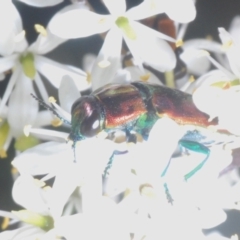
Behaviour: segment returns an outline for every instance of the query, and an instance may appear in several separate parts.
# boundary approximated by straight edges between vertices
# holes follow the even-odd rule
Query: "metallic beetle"
[[[197,152],[202,153],[206,156],[203,161],[183,177],[187,180],[204,165],[208,158],[210,153],[209,146],[215,144],[231,142],[234,136],[229,134],[225,131],[214,131],[209,130],[209,126],[215,126],[219,123],[217,119],[209,120],[209,116],[197,109],[193,102],[191,95],[176,89],[173,89],[159,85],[142,82],[133,82],[128,84],[110,84],[98,89],[87,96],[83,96],[76,100],[71,109],[72,118],[71,123],[62,118],[55,110],[47,105],[42,101],[38,99],[40,103],[50,110],[63,121],[71,125],[71,131],[69,135],[69,140],[73,141],[73,149],[78,141],[95,136],[102,131],[109,133],[121,130],[125,132],[127,141],[132,141],[132,132],[139,133],[146,141],[153,126],[158,119],[164,117],[170,118],[181,126],[185,127],[185,134],[179,142],[179,144],[187,149]],[[165,175],[169,166],[169,163],[165,170],[162,172],[161,176]],[[168,132],[171,133],[171,128]]]
[[[192,96],[179,90],[165,87],[160,85],[141,82],[133,82],[125,85],[114,84],[110,84],[97,90],[88,96],[82,96],[73,104],[71,114],[72,114],[71,131],[68,139],[76,142],[86,138],[93,137],[103,130],[107,132],[111,132],[119,130],[125,131],[127,135],[132,131],[140,134],[146,140],[152,127],[157,120],[162,117],[168,117],[172,119],[180,125],[187,125],[197,127],[203,130],[210,126],[217,125],[217,118],[209,122],[209,116],[197,109],[192,100]],[[195,129],[186,133],[186,139],[199,141],[200,138],[205,138],[202,133]]]

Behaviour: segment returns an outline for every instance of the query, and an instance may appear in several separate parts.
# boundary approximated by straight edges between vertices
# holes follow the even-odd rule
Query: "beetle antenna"
[[[74,157],[74,161],[76,164],[76,148],[75,150],[76,146],[76,141],[74,141],[72,146]]]
[[[50,111],[63,122],[69,125],[71,125],[71,123],[67,120],[63,118],[63,117],[59,115],[55,109],[44,102],[44,101],[37,97],[33,94],[31,94],[32,97],[38,101],[40,105],[41,105],[45,108]]]

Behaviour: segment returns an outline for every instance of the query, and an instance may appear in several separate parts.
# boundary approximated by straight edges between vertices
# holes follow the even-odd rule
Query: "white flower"
[[[186,63],[189,73],[199,76],[205,73],[210,69],[211,63],[207,57],[208,56],[200,56],[199,50],[203,49],[215,53],[220,54],[221,52],[221,47],[220,43],[215,42],[211,40],[203,39],[190,39],[192,40],[187,40],[182,46],[183,50],[184,50],[182,54],[180,56],[182,60]]]
[[[17,0],[19,1],[32,6],[37,7],[47,7],[56,5],[63,2],[63,0],[50,0],[46,1],[36,0]]]
[[[23,130],[26,124],[30,124],[36,127],[40,127],[50,125],[53,119],[52,114],[48,111],[38,111],[38,102],[29,94],[36,94],[32,84],[22,71],[19,74],[19,79],[16,83],[16,85],[9,99],[8,107],[4,106],[3,110],[0,115],[1,120],[0,135],[0,151],[1,157],[7,157],[6,153],[10,144],[12,139],[15,138],[15,150],[19,151],[23,151],[38,144],[39,140],[32,136],[28,138],[24,136]]]
[[[85,211],[74,215],[61,217],[60,219],[56,221],[56,231],[61,235],[65,237],[70,240],[75,240],[76,238],[89,240],[94,239],[110,239],[129,240],[129,233],[127,224],[126,220],[127,216],[122,213],[114,201],[106,197],[99,197],[98,201],[94,201],[96,205],[91,204],[92,209],[93,210],[89,212]]]
[[[25,174],[18,177],[14,184],[12,192],[14,200],[20,205],[26,209],[18,211],[13,211],[12,213],[7,215],[0,212],[0,215],[6,216],[12,219],[10,225],[14,223],[19,222],[19,228],[11,231],[6,231],[0,234],[1,239],[13,239],[11,240],[28,239],[39,238],[45,235],[46,231],[51,230],[54,226],[54,221],[51,215],[51,210],[49,210],[48,201],[49,195],[51,194],[51,190],[49,188],[43,189],[44,183],[36,179],[34,179],[30,176]]]
[[[0,58],[0,74],[12,68],[13,72],[1,102],[0,105],[0,113],[10,97],[13,88],[21,76],[23,81],[27,81],[31,82],[34,79],[40,93],[44,100],[47,100],[48,94],[45,88],[39,73],[46,77],[50,81],[52,85],[58,88],[61,80],[64,75],[68,75],[73,78],[78,89],[85,89],[89,87],[89,85],[86,80],[86,73],[77,68],[60,64],[41,55],[51,51],[66,40],[54,36],[46,29],[38,25],[35,26],[37,30],[40,34],[35,42],[28,47],[21,24],[21,19],[14,5],[9,2],[6,6],[11,10],[11,23],[12,25],[11,32],[7,33],[10,39],[2,39],[4,40],[0,46],[0,53],[4,56]],[[5,5],[1,6],[5,9]],[[2,31],[2,35],[6,32]],[[4,51],[4,49],[8,49],[8,51]]]
[[[218,117],[219,121],[219,125],[218,128],[222,129],[226,129],[233,134],[240,135],[239,126],[240,117],[239,106],[239,101],[240,95],[239,90],[240,66],[238,60],[238,56],[240,52],[240,48],[239,43],[234,41],[230,34],[223,28],[219,28],[219,35],[221,39],[223,46],[231,71],[228,70],[228,64],[225,66],[220,65],[217,61],[210,57],[208,53],[204,53],[209,59],[219,70],[215,70],[208,73],[204,75],[197,80],[196,85],[194,85],[196,89],[193,94],[193,100],[196,105],[200,110],[209,114],[211,119]],[[239,30],[239,26],[237,26]]]
[[[215,226],[224,221],[226,216],[222,209],[222,202],[217,204],[219,195],[213,189],[221,192],[221,186],[216,184],[219,172],[231,162],[231,152],[222,150],[219,146],[211,148],[211,152],[208,160],[203,167],[186,182],[183,177],[205,159],[207,155],[192,152],[188,155],[171,159],[173,153],[179,141],[186,132],[185,126],[180,126],[171,119],[163,118],[158,120],[151,130],[148,140],[128,148],[128,153],[114,156],[114,161],[103,193],[112,198],[117,197],[120,193],[124,193],[123,200],[116,204],[102,196],[103,189],[102,176],[107,163],[114,150],[124,151],[121,146],[108,139],[92,138],[80,141],[76,146],[76,163],[71,147],[64,142],[48,142],[27,150],[14,159],[13,164],[22,175],[45,176],[40,180],[45,181],[55,176],[50,198],[49,196],[47,204],[54,219],[54,233],[72,239],[77,236],[91,239],[96,234],[111,239],[116,231],[124,240],[126,235],[132,233],[138,240],[145,236],[151,239],[155,236],[171,239],[177,234],[184,238],[190,239],[194,236],[204,237],[201,229]],[[66,96],[74,86],[66,88],[66,80],[60,86],[61,97]],[[22,206],[28,199],[27,194],[21,194],[20,190],[15,197]],[[40,208],[41,204],[34,205],[36,201],[31,200],[32,204],[28,204],[28,208],[35,211]],[[63,133],[58,135],[63,140],[67,138],[68,133]],[[73,96],[66,101],[74,101],[78,94],[74,92]],[[159,221],[164,223],[164,230],[158,228]],[[174,199],[173,206],[168,203],[170,196]],[[77,228],[79,221],[85,228]],[[170,159],[170,166],[165,174],[164,173]],[[169,233],[173,226],[177,231]],[[101,226],[101,231],[97,231],[96,226]],[[32,134],[36,133],[38,129],[32,129]],[[68,110],[70,106],[66,105],[64,109]],[[108,230],[110,225],[113,231]],[[123,145],[125,151],[127,146]],[[221,156],[222,161],[218,162]],[[166,215],[171,217],[166,219]]]
[[[166,174],[161,178],[162,173],[168,164],[170,158],[180,139],[184,133],[184,129],[171,120],[163,118],[154,125],[147,142],[137,144],[129,149],[129,153],[114,157],[113,167],[110,172],[106,194],[113,197],[120,192],[127,192],[121,202],[116,204],[102,197],[102,180],[101,176],[108,160],[116,146],[111,140],[90,139],[82,141],[76,149],[77,163],[73,163],[73,153],[70,147],[64,143],[49,142],[28,150],[16,157],[12,164],[23,174],[39,175],[48,174],[41,180],[43,181],[55,176],[51,197],[48,201],[48,205],[55,220],[55,232],[70,239],[80,236],[91,240],[95,233],[110,239],[117,233],[124,239],[130,233],[141,238],[146,235],[150,239],[154,236],[164,237],[171,240],[177,234],[188,239],[194,236],[204,237],[202,233],[202,227],[211,227],[217,225],[225,220],[225,215],[215,199],[216,191],[215,184],[219,171],[229,163],[230,155],[226,152],[218,149],[211,154],[208,161],[202,169],[186,182],[184,180],[184,175],[198,164],[198,160],[202,161],[205,156],[201,154],[195,154],[172,160],[171,164]],[[82,207],[79,206],[80,199],[71,195],[77,187],[81,187]],[[167,183],[169,192],[174,199],[173,206],[168,203],[164,183]],[[21,195],[19,190],[18,197],[18,203],[27,201],[26,194]],[[31,201],[32,206],[28,205],[30,209],[37,211],[41,204],[35,205],[35,201]],[[164,222],[164,229],[159,229],[158,222]],[[224,160],[219,164],[219,154]],[[65,216],[61,216],[63,212],[63,206],[65,206]],[[169,139],[169,128],[173,133]],[[169,232],[174,227],[178,231]],[[81,223],[83,228],[76,227]],[[73,210],[78,214],[72,215]],[[123,163],[123,168],[119,167]]]
[[[141,19],[146,17],[141,5],[132,10],[126,11],[126,5],[125,0],[119,0],[117,1],[103,1],[111,14],[109,15],[102,15],[80,8],[71,8],[71,10],[63,10],[56,15],[52,20],[49,27],[52,32],[58,36],[65,38],[75,38],[91,36],[91,35],[104,32],[110,30],[107,34],[102,48],[99,53],[96,63],[102,68],[106,67],[111,63],[113,66],[113,72],[115,73],[119,66],[119,62],[123,37],[136,61],[140,66],[144,61],[154,68],[160,71],[167,71],[173,69],[176,63],[175,56],[170,46],[164,41],[161,38],[172,41],[174,41],[174,39],[151,29],[135,21],[137,14],[142,14],[142,18],[138,16],[137,20]],[[151,6],[151,2],[146,2],[148,7],[147,11],[152,13],[148,16],[156,15],[159,12],[163,12],[159,8],[158,4],[156,4],[156,10],[152,11]]]

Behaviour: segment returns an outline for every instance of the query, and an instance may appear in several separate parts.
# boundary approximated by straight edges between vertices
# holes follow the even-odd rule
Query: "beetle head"
[[[76,100],[72,106],[71,115],[72,113],[71,127],[71,131],[69,136],[69,140],[71,140],[75,143],[83,139],[88,138],[95,136],[100,132],[103,130],[104,118],[104,113],[102,107],[100,103],[97,99],[96,97],[89,95],[91,96],[83,96]]]

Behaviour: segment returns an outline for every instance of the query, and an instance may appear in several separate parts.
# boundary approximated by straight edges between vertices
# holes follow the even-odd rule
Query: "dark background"
[[[240,0],[198,0],[196,4],[197,12],[197,16],[194,22],[190,23],[186,34],[185,39],[198,38],[204,38],[207,36],[213,36],[211,37],[219,42],[217,27],[223,27],[228,29],[230,23],[234,16],[240,15]],[[87,38],[70,40],[59,47],[47,55],[51,58],[63,63],[74,65],[81,68],[82,62],[82,57],[84,54],[89,52],[97,54],[102,44],[102,40],[98,35]],[[37,8],[28,6],[18,1],[14,1],[22,17],[23,22],[23,26],[26,31],[26,36],[29,43],[34,42],[37,36],[33,25],[37,23],[46,26],[51,17],[59,10],[70,3],[68,0],[65,0],[64,3],[52,7],[44,8]],[[11,197],[11,189],[13,182],[11,175],[11,167],[10,163],[14,156],[13,143],[8,152],[8,159],[0,159],[0,209],[10,211],[19,208],[14,203]],[[229,221],[221,225],[220,230],[225,236],[229,237],[236,233],[240,233],[240,216],[238,212],[234,211],[227,211]],[[107,14],[106,8],[101,4],[100,0],[92,0],[89,1],[95,10],[99,13]],[[1,97],[8,83],[8,78],[0,83],[0,95]],[[127,0],[128,8],[142,2],[137,0]],[[55,91],[52,87],[48,86],[49,91]]]

